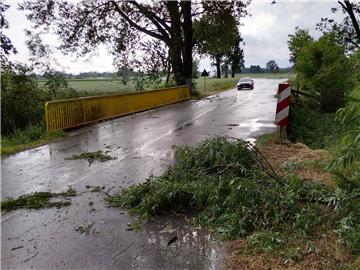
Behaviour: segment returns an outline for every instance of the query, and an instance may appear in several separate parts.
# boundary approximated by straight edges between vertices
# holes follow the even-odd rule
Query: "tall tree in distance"
[[[231,77],[234,78],[236,72],[241,72],[243,67],[244,67],[244,58],[243,49],[241,49],[240,45],[242,41],[240,34],[238,34],[233,47],[231,51],[228,56],[229,59],[231,64]]]
[[[279,72],[279,67],[277,63],[273,60],[271,60],[267,62],[266,67],[269,71],[273,73],[278,72]]]
[[[197,50],[201,54],[209,55],[216,67],[217,73],[217,77],[221,78],[221,64],[223,60],[223,70],[226,72],[232,61],[229,61],[228,57],[232,52],[236,43],[239,38],[238,26],[240,21],[240,18],[246,14],[245,8],[246,4],[241,2],[231,3],[233,2],[219,1],[207,1],[203,2],[204,8],[204,15],[198,20],[194,20],[194,38]]]

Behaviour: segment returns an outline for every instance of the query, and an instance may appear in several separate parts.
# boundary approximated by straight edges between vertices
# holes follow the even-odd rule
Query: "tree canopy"
[[[309,43],[313,41],[313,39],[310,35],[308,30],[302,29],[298,27],[295,28],[295,33],[289,35],[288,46],[290,53],[290,62],[295,62],[298,54],[303,47]]]
[[[317,29],[321,30],[324,33],[334,32],[336,35],[337,42],[341,44],[349,51],[353,51],[360,48],[360,3],[355,1],[344,0],[342,1],[338,1],[340,8],[336,7],[332,8],[332,12],[337,12],[340,10],[346,15],[341,23],[337,23],[334,19],[328,18],[322,18],[320,22],[317,25]]]
[[[275,60],[269,60],[266,65],[266,67],[269,71],[274,73],[275,72],[279,72],[279,67]]]
[[[163,1],[147,2],[108,0],[81,1],[77,2],[54,0],[25,0],[20,6],[22,10],[26,11],[28,19],[32,22],[33,28],[40,32],[52,30],[60,37],[60,49],[66,53],[75,53],[79,55],[91,54],[100,43],[109,44],[114,55],[119,68],[127,68],[131,65],[138,60],[139,51],[146,55],[150,46],[162,49],[165,54],[166,70],[170,64],[174,78],[177,84],[184,84],[186,80],[191,78],[192,71],[193,41],[193,19],[224,10],[231,9],[236,20],[243,15],[248,1],[195,2],[185,1]],[[156,65],[158,72],[164,71],[164,65]],[[147,65],[143,61],[142,66]],[[125,59],[128,61],[118,61]]]
[[[240,67],[243,59],[242,51],[240,48],[240,43],[242,40],[238,29],[240,17],[246,13],[245,9],[237,8],[229,3],[220,5],[219,2],[214,1],[212,2],[206,2],[205,11],[204,15],[199,19],[194,21],[194,38],[197,51],[201,54],[209,55],[217,69],[217,77],[221,78],[221,63],[223,60],[223,69],[227,72],[229,65],[231,65],[233,72]]]
[[[3,66],[7,60],[8,55],[12,53],[17,53],[16,49],[9,38],[3,33],[3,29],[7,29],[9,26],[8,22],[5,18],[5,13],[6,11],[9,7],[9,5],[6,5],[2,2],[0,2],[0,29],[1,27],[0,36],[0,49],[1,65]]]
[[[340,46],[336,43],[336,37],[332,34],[328,34],[321,37],[319,40],[310,42],[307,44],[298,52],[294,68],[303,87],[307,89],[315,94],[319,103],[320,107],[319,107],[322,112],[334,112],[342,106],[344,105],[345,92],[352,88],[353,84],[353,68],[351,65],[350,60],[346,57],[344,47]]]

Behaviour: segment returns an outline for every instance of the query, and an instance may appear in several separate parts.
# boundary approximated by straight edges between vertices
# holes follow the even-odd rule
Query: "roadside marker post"
[[[279,126],[279,139],[285,139],[287,138],[286,133],[286,128],[289,122],[289,113],[291,94],[291,87],[288,83],[283,83],[278,85],[278,98],[276,111],[275,124]]]

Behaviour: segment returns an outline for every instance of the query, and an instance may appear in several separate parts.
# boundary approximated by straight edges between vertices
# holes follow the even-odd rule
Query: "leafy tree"
[[[243,67],[244,67],[244,58],[243,49],[241,49],[240,45],[242,41],[240,34],[237,37],[231,50],[228,54],[227,57],[229,60],[231,68],[231,77],[234,78],[236,72],[241,72]]]
[[[3,29],[8,29],[9,25],[7,20],[5,18],[5,14],[6,10],[10,7],[2,2],[0,2],[0,29],[1,27],[0,36],[0,57],[1,65],[4,66],[7,62],[7,56],[12,53],[17,53],[16,49],[13,45],[10,39],[3,33]]]
[[[238,35],[234,42],[233,46],[230,49],[225,55],[223,58],[223,63],[221,67],[225,78],[228,78],[229,69],[231,69],[231,77],[235,77],[235,73],[238,72],[240,73],[242,68],[244,65],[244,58],[243,51],[240,47],[240,43],[242,40],[239,33],[238,34]]]
[[[296,62],[296,59],[298,54],[303,47],[313,41],[313,39],[309,34],[309,30],[302,29],[298,27],[295,28],[295,33],[289,35],[288,46],[290,53],[290,62]]]
[[[199,2],[194,3],[187,1],[164,1],[146,2],[110,0],[99,0],[89,1],[83,0],[78,2],[54,0],[25,0],[20,8],[28,12],[27,18],[33,23],[32,27],[40,32],[45,30],[52,29],[60,36],[60,49],[66,53],[75,53],[83,55],[92,53],[97,45],[104,43],[111,44],[116,57],[123,59],[130,55],[136,55],[139,43],[144,39],[157,40],[167,49],[173,75],[177,84],[184,84],[186,80],[191,78],[192,68],[193,30],[193,16],[200,16],[205,9],[210,10],[217,4],[203,2],[201,6]],[[246,7],[242,2],[225,1],[218,4],[220,6],[226,5]],[[122,67],[128,67],[126,62]]]
[[[24,1],[20,8],[28,12],[27,18],[33,23],[33,28],[41,31],[53,28],[60,38],[60,49],[66,53],[76,53],[81,56],[91,53],[98,44],[104,43],[111,44],[116,55],[127,55],[136,53],[137,45],[144,36],[160,41],[167,46],[175,79],[178,84],[184,84],[186,78],[191,78],[192,58],[192,35],[191,2],[187,1],[164,1],[154,2],[118,1],[113,0],[103,1],[99,0],[93,1],[81,1],[76,3],[69,1],[38,0],[34,1]]]
[[[267,62],[266,67],[269,70],[274,73],[275,72],[279,72],[279,67],[277,63],[273,60],[271,60]]]
[[[345,92],[352,88],[353,82],[352,78],[353,68],[350,64],[349,60],[345,55],[345,49],[337,44],[333,35],[325,35],[318,40],[308,44],[298,53],[294,67],[299,79],[303,86],[313,92],[318,98],[321,112],[334,112],[339,108],[344,105]]]
[[[224,61],[223,68],[226,77],[230,62],[235,59],[229,59],[229,57],[235,49],[236,43],[240,43],[239,39],[240,35],[238,29],[239,18],[245,14],[244,3],[238,2],[236,6],[230,2],[224,2],[211,1],[203,3],[207,4],[204,7],[205,13],[199,20],[194,21],[194,37],[199,53],[209,55],[216,67],[217,73],[217,77],[221,78],[221,62]],[[233,53],[233,58],[236,57],[235,61],[241,61]],[[234,61],[234,66],[237,64]]]
[[[317,29],[321,30],[324,33],[334,32],[338,42],[342,44],[349,51],[353,51],[358,48],[360,48],[360,3],[356,3],[356,1],[342,0],[344,1],[338,1],[341,10],[346,16],[340,24],[333,19],[329,18],[322,18],[320,22],[317,25]],[[336,8],[332,8],[332,12],[336,12],[340,9]]]
[[[18,129],[24,129],[26,126],[39,123],[43,118],[43,104],[39,105],[42,98],[40,89],[39,89],[35,75],[31,74],[31,69],[17,64],[11,64],[2,68],[1,75],[1,133],[5,135],[9,134]]]

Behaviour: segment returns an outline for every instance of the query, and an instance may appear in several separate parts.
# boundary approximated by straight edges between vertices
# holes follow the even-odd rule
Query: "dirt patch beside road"
[[[273,140],[269,140],[267,144],[261,148],[262,152],[272,166],[279,174],[283,174],[289,171],[299,176],[301,179],[327,185],[334,186],[335,184],[331,174],[325,171],[324,169],[331,159],[329,154],[326,150],[320,149],[314,150],[303,144],[299,143],[294,144],[286,142],[284,143],[278,143]]]

